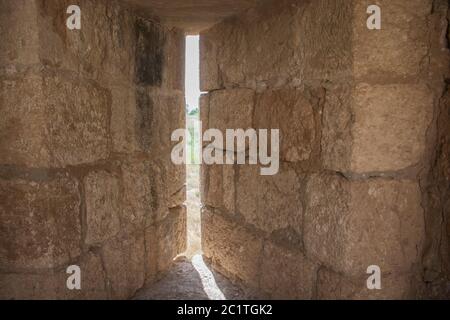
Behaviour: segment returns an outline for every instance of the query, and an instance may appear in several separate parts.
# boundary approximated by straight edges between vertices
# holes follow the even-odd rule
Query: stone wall
[[[143,18],[118,1],[81,0],[77,2],[82,11],[82,29],[70,31],[66,27],[66,9],[72,2],[64,0],[0,0],[0,114],[0,298],[128,298],[146,283],[153,281],[170,266],[172,259],[184,250],[186,233],[184,167],[173,167],[170,161],[170,134],[175,128],[184,127],[184,35],[180,30],[164,28],[156,19]],[[82,290],[69,291],[66,287],[66,268],[70,265],[81,266]]]
[[[296,1],[275,1],[223,22],[201,34],[201,80],[203,92],[201,111],[204,128],[280,128],[280,172],[274,176],[260,176],[258,167],[248,165],[202,166],[202,211],[203,251],[214,267],[258,289],[270,298],[347,298],[409,298],[423,296],[445,297],[445,263],[448,271],[448,242],[444,245],[445,227],[443,218],[448,210],[448,99],[443,98],[445,73],[448,69],[447,16],[448,4],[444,1],[402,0],[376,1],[382,11],[382,30],[369,30],[366,26],[367,8],[373,1],[322,0]],[[382,273],[382,290],[368,290],[366,269],[371,265],[379,265]],[[438,130],[440,134],[440,166],[433,171]],[[439,200],[433,204],[433,190]]]

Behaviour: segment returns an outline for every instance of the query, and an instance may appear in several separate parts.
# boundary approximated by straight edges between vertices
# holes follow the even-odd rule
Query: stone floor
[[[176,260],[172,268],[164,278],[148,287],[141,289],[135,296],[134,300],[238,300],[255,299],[251,291],[243,286],[233,283],[225,277],[217,272],[213,271],[205,264],[201,255],[194,255],[191,261],[185,257],[181,257]]]

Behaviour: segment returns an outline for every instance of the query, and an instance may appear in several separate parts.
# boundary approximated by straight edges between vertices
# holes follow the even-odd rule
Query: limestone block
[[[233,214],[235,213],[235,167],[232,165],[209,165],[203,164],[201,167],[202,182],[201,186],[202,192],[202,203],[210,207],[225,209],[228,213]]]
[[[295,171],[287,165],[282,165],[278,174],[271,176],[261,176],[259,166],[249,165],[239,166],[239,171],[236,183],[236,201],[237,211],[244,216],[246,222],[252,224],[258,228],[269,233],[278,230],[290,227],[299,234],[302,234],[303,206],[301,195],[301,182]]]
[[[167,271],[171,265],[175,257],[186,250],[187,233],[186,216],[186,207],[184,206],[170,209],[170,212],[166,219],[160,222],[157,226],[156,230],[158,242],[157,268],[158,272]]]
[[[211,34],[211,32],[206,32],[201,34],[200,41],[200,85],[201,91],[210,91],[215,90],[220,88],[219,77],[219,68],[217,60],[217,49],[218,45],[215,43],[218,39],[214,38]]]
[[[104,171],[96,171],[89,174],[84,180],[84,188],[86,203],[86,216],[87,221],[86,242],[88,245],[99,244],[116,235],[120,229],[120,223],[119,219],[121,207],[120,200],[120,187],[119,180],[112,175]]]
[[[360,275],[366,272],[367,267],[371,265],[378,265],[384,273],[399,272],[409,272],[415,263],[420,260],[423,245],[424,231],[423,209],[421,207],[421,193],[417,182],[403,180],[373,179],[366,181],[348,181],[341,177],[323,174],[311,176],[307,184],[307,206],[304,219],[304,240],[307,256],[317,259],[333,270],[350,275]]]
[[[52,300],[57,299],[57,287],[60,279],[57,274],[51,272],[46,274],[35,274],[13,273],[0,274],[0,299],[5,300]]]
[[[0,130],[2,134],[0,145],[0,163],[5,164],[25,165],[33,167],[62,167],[92,162],[108,157],[108,96],[106,91],[88,83],[80,83],[55,75],[35,75],[29,74],[22,78],[12,78],[8,80],[3,80],[0,85],[0,94],[2,101],[0,106],[3,116],[0,122]]]
[[[39,55],[42,62],[53,67],[69,70],[88,78],[115,85],[127,83],[133,80],[135,69],[135,18],[130,10],[121,5],[119,1],[98,1],[80,0],[77,4],[81,9],[81,30],[69,30],[66,26],[66,20],[69,16],[66,12],[68,6],[74,3],[67,0],[39,1],[40,8],[38,18],[40,34],[40,48]]]
[[[262,261],[262,267],[260,284],[263,291],[268,293],[272,299],[312,299],[316,280],[316,265],[306,259],[302,253],[294,250],[285,248],[267,241],[264,245],[264,253]]]
[[[385,85],[371,85],[362,83],[352,88],[341,88],[329,93],[325,104],[324,119],[325,123],[322,142],[325,166],[336,171],[349,171],[359,173],[394,171],[402,169],[418,164],[422,159],[426,143],[425,139],[427,130],[432,118],[433,97],[431,91],[424,85],[399,84]]]
[[[167,193],[165,178],[161,168],[148,160],[140,159],[130,159],[123,162],[121,166],[123,189],[123,194],[122,198],[123,204],[123,209],[121,218],[122,230],[128,231],[143,230],[147,226],[159,220],[162,220],[168,214]]]
[[[209,118],[209,128],[219,129],[225,137],[226,129],[244,129],[252,128],[252,117],[254,106],[254,94],[253,90],[247,89],[231,89],[229,90],[221,90],[210,93]]]
[[[265,91],[257,96],[255,119],[255,127],[259,129],[279,129],[280,145],[280,160],[292,162],[305,161],[311,158],[317,135],[315,130],[314,111],[312,104],[309,100],[300,90],[290,89],[281,89],[283,90]]]
[[[109,297],[108,292],[106,274],[102,264],[101,257],[96,254],[90,252],[83,256],[83,257],[79,263],[81,274],[81,290],[68,290],[66,284],[67,279],[69,275],[64,270],[60,271],[57,286],[57,295],[58,299],[71,299],[94,300],[104,300]]]
[[[202,34],[202,90],[218,89],[225,86],[250,85],[261,82],[275,87],[292,80],[338,79],[351,75],[352,67],[351,39],[353,7],[352,3],[344,0],[334,1],[321,0],[301,3],[283,0],[262,5],[239,16],[216,25]]]
[[[263,248],[262,239],[250,232],[244,227],[208,210],[204,208],[202,211],[202,248],[205,256],[212,260],[213,264],[225,272],[244,281],[254,287],[258,286],[258,279],[261,265],[260,260]]]
[[[127,299],[132,297],[138,289],[142,287],[144,283],[145,273],[145,246],[144,233],[142,232],[122,239],[116,238],[109,241],[102,247],[102,255],[112,299]]]
[[[11,180],[0,180],[0,229],[2,236],[0,240],[0,259],[2,268],[8,270],[19,268],[36,269],[52,268],[62,265],[75,258],[80,254],[81,242],[80,199],[77,182],[68,176],[58,175],[49,180],[41,181]]]
[[[96,299],[108,299],[108,294],[106,286],[105,276],[100,257],[90,252],[81,258],[77,263],[81,271],[81,290],[69,290],[67,287],[67,279],[70,275],[66,273],[66,267],[57,270],[31,274],[29,273],[9,273],[0,275],[0,298],[6,300],[28,300],[81,299],[85,300]]]
[[[149,91],[140,87],[136,92],[137,96],[137,100],[135,116],[135,132],[140,150],[147,152],[151,152],[157,157],[165,160],[170,161],[170,156],[171,148],[175,143],[171,143],[171,135],[173,131],[179,128],[185,128],[185,107],[183,94],[175,93],[169,94],[154,90]]]
[[[111,127],[112,147],[114,152],[125,153],[132,153],[140,150],[138,143],[138,138],[136,125],[137,123],[137,104],[136,91],[133,87],[121,86],[113,86],[111,89]]]
[[[147,283],[153,282],[159,274],[166,272],[170,267],[175,257],[186,250],[187,233],[186,216],[186,209],[184,205],[179,207],[170,209],[170,214],[163,220],[145,229],[145,237],[146,253],[145,262],[146,274],[145,278]]]
[[[0,37],[2,40],[2,45],[0,51],[0,66],[4,67],[11,64],[16,64],[20,65],[29,64],[34,64],[39,62],[39,37],[37,19],[37,13],[36,2],[32,2],[25,0],[2,0],[0,3]]]
[[[353,51],[353,68],[355,77],[373,79],[389,77],[406,77],[417,76],[426,66],[426,58],[429,48],[427,32],[428,28],[428,17],[432,10],[432,1],[415,0],[411,1],[399,0],[392,1],[388,0],[383,0],[376,3],[381,9],[381,30],[369,30],[365,24],[370,14],[366,13],[368,6],[374,4],[373,1],[365,0],[363,1],[353,1],[354,18],[353,23],[353,39],[352,43]]]
[[[378,300],[383,299],[388,300],[409,299],[413,299],[414,295],[412,294],[411,277],[405,274],[382,274],[381,279],[381,290],[369,290],[367,287],[367,279],[370,274],[354,278],[348,278],[329,270],[323,268],[318,271],[317,290],[317,299],[324,300],[340,300],[344,299],[361,300],[367,300],[374,299]]]

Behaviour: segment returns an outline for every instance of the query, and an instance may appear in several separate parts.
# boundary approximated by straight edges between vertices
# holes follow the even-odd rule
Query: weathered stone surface
[[[201,193],[202,204],[216,208],[225,209],[228,213],[235,214],[235,167],[232,165],[209,165],[203,164],[201,171],[202,178]]]
[[[326,93],[322,119],[321,155],[323,160],[324,167],[340,171],[345,171],[345,168],[350,168],[352,145],[352,139],[351,130],[353,122],[352,107],[352,87],[349,85],[334,85],[327,88]]]
[[[168,207],[171,208],[183,205],[186,200],[186,166],[182,165],[176,165],[168,161],[166,170],[167,180],[168,203]]]
[[[281,160],[290,162],[305,161],[311,158],[317,135],[315,131],[314,110],[312,104],[309,100],[300,90],[290,89],[280,89],[282,90],[266,91],[258,95],[256,104],[255,115],[255,127],[261,129],[280,129],[280,154]]]
[[[32,274],[28,273],[10,273],[0,275],[0,299],[11,300],[25,300],[76,299],[108,299],[108,294],[106,286],[105,277],[100,257],[92,253],[88,253],[76,264],[79,265],[82,273],[81,284],[81,290],[69,290],[67,287],[67,281],[68,275],[65,268],[58,270],[41,273]]]
[[[205,256],[212,260],[213,265],[226,273],[238,278],[255,287],[258,286],[258,279],[261,265],[260,260],[263,248],[262,239],[248,231],[248,230],[236,223],[204,208],[202,211],[202,248]]]
[[[58,274],[52,272],[47,274],[36,274],[14,273],[10,273],[0,274],[0,299],[5,300],[50,300],[57,299],[57,288],[59,280]]]
[[[161,87],[183,91],[184,87],[184,70],[183,66],[184,58],[184,36],[182,32],[176,29],[170,30],[164,29],[160,23],[140,18],[137,18],[135,23],[136,35],[136,74],[136,83],[142,85],[156,87]]]
[[[91,162],[106,158],[108,154],[108,97],[105,91],[90,84],[70,80],[60,76],[48,75],[36,75],[28,74],[23,79],[15,78],[2,81],[0,85],[1,109],[3,115],[0,126],[3,137],[0,144],[0,162],[4,164],[28,165],[34,167],[61,167]]]
[[[113,86],[111,89],[111,96],[112,100],[111,105],[111,127],[112,147],[114,152],[125,153],[132,153],[140,150],[138,143],[138,138],[136,127],[136,115],[137,105],[136,90],[131,86]]]
[[[422,158],[426,143],[425,139],[426,131],[432,118],[433,100],[431,93],[424,85],[375,85],[361,84],[356,87],[354,94],[355,107],[354,112],[354,125],[352,131],[354,142],[352,153],[352,170],[359,172],[376,171],[383,171],[401,169],[418,163]]]
[[[121,84],[128,83],[134,78],[135,60],[135,49],[134,15],[127,9],[122,6],[119,1],[97,1],[81,0],[77,3],[82,9],[82,23],[81,30],[70,30],[66,27],[67,7],[73,3],[67,0],[52,0],[48,1],[40,1],[38,18],[39,26],[40,45],[39,55],[42,63],[55,67],[69,70],[88,78],[100,81],[105,84]]]
[[[106,278],[106,274],[102,264],[101,258],[99,255],[89,252],[83,256],[79,263],[76,264],[80,266],[81,274],[81,290],[67,290],[67,279],[69,275],[63,270],[59,271],[56,288],[57,290],[57,299],[64,299],[97,300],[106,300],[109,296]]]
[[[166,183],[161,168],[148,160],[140,159],[126,160],[121,166],[123,189],[123,209],[121,218],[122,230],[131,231],[142,230],[147,226],[157,221],[162,219],[168,214],[167,195]]]
[[[2,46],[0,50],[0,68],[12,64],[33,64],[39,61],[38,53],[39,41],[36,8],[36,2],[32,2],[25,0],[2,0],[0,3],[0,37],[2,40]]]
[[[219,67],[217,59],[218,42],[217,36],[215,36],[213,32],[206,32],[201,35],[200,40],[200,86],[202,91],[211,91],[223,88],[219,78]]]
[[[237,211],[244,216],[246,222],[254,225],[260,229],[269,233],[281,229],[290,227],[298,233],[302,234],[303,204],[301,198],[301,183],[299,178],[293,169],[286,165],[282,165],[278,174],[271,176],[260,176],[260,166],[248,165],[238,167],[239,171],[236,183],[236,201]]]
[[[323,268],[318,271],[317,290],[317,299],[339,300],[344,299],[360,299],[364,300],[371,299],[412,299],[413,295],[411,283],[411,277],[407,275],[397,274],[382,274],[381,281],[381,290],[369,290],[367,287],[367,279],[369,275],[367,275],[355,278],[347,278],[335,272]]]
[[[418,164],[422,159],[425,148],[426,131],[432,118],[432,112],[433,100],[431,92],[423,85],[405,85],[401,84],[387,85],[371,85],[363,83],[351,89],[343,88],[341,92],[335,91],[328,96],[325,106],[324,116],[325,122],[322,146],[325,152],[325,164],[328,168],[339,171],[350,171],[358,173],[393,171],[403,169]]]
[[[145,238],[146,252],[145,263],[146,273],[145,278],[147,283],[153,282],[159,274],[166,272],[171,265],[174,258],[185,251],[187,243],[186,207],[184,206],[174,208],[170,209],[170,213],[166,218],[155,225],[148,227],[145,231]]]
[[[0,264],[3,270],[12,270],[18,268],[27,268],[31,269],[50,268],[62,265],[80,255],[81,242],[80,199],[77,182],[68,176],[59,175],[49,181],[0,180],[0,234]]]
[[[102,248],[102,255],[107,277],[112,299],[126,299],[132,297],[138,289],[142,287],[144,283],[145,273],[145,247],[144,232],[122,239],[120,238],[113,239],[106,243]]]
[[[381,9],[381,30],[369,30],[365,24],[369,16],[366,12],[368,7],[374,3],[368,0],[362,1],[353,1],[353,11],[354,15],[352,48],[353,54],[353,71],[355,77],[373,79],[391,77],[400,77],[417,76],[426,67],[429,42],[427,32],[428,17],[432,10],[432,1],[415,0],[411,1],[395,1],[383,0],[376,3]]]
[[[254,91],[247,89],[232,89],[230,90],[225,90],[215,91],[210,94],[209,119],[209,128],[219,129],[225,137],[226,129],[245,129],[252,128],[252,117],[254,106]]]
[[[158,272],[166,271],[171,265],[174,258],[186,250],[187,230],[186,221],[186,207],[184,206],[170,209],[170,213],[165,220],[161,221],[156,228],[158,243],[158,261],[157,266]]]
[[[185,118],[184,109],[185,107],[183,94],[177,93],[169,94],[156,90],[152,90],[138,89],[136,93],[137,95],[137,101],[135,121],[135,128],[139,147],[142,151],[151,152],[154,156],[165,160],[170,161],[170,157],[171,147],[175,144],[171,142],[171,135],[174,130],[185,127]]]
[[[312,298],[316,281],[316,265],[306,259],[302,253],[294,250],[285,248],[270,242],[265,242],[264,246],[262,264],[261,278],[260,282],[261,286],[261,290],[268,293],[272,299],[310,299]]]
[[[351,34],[352,26],[353,4],[349,1],[328,1],[324,0],[307,2],[284,0],[283,1],[271,2],[225,22],[217,25],[202,34],[202,63],[205,67],[202,71],[202,90],[210,90],[238,84],[250,85],[254,86],[256,82],[265,82],[271,86],[278,86],[284,82],[296,79],[308,80],[321,79],[336,79],[349,76],[352,70]],[[264,32],[264,41],[261,41],[261,32]]]
[[[89,174],[84,180],[84,187],[86,203],[87,228],[85,242],[90,245],[95,244],[99,244],[116,235],[120,229],[120,223],[119,219],[121,207],[120,200],[120,189],[119,180],[114,176],[104,171],[97,171]]]
[[[362,275],[370,265],[378,265],[383,272],[407,272],[420,258],[420,254],[423,243],[424,230],[423,211],[420,205],[421,199],[419,187],[416,182],[403,180],[399,181],[380,179],[375,179],[367,181],[348,181],[338,176],[322,175],[312,175],[307,184],[307,205],[304,221],[304,240],[307,256],[317,259],[333,270],[350,275]]]

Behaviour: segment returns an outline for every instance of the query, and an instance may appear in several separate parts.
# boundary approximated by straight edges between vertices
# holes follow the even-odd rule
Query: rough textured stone
[[[433,97],[425,85],[405,85],[401,84],[387,85],[371,85],[363,83],[351,89],[343,87],[340,92],[335,91],[328,96],[325,106],[325,116],[324,137],[322,141],[322,145],[325,151],[325,165],[331,169],[339,171],[350,171],[359,173],[393,171],[403,169],[418,164],[424,156],[426,131],[432,118]],[[350,102],[351,107],[347,108]]]
[[[135,124],[136,120],[136,112],[137,104],[136,91],[133,87],[119,86],[113,86],[111,89],[112,104],[111,102],[111,127],[112,147],[115,152],[126,153],[130,153],[140,151],[138,143],[138,137],[136,133],[136,128]]]
[[[371,290],[367,289],[367,282],[368,274],[357,278],[347,278],[335,272],[323,268],[318,271],[317,290],[317,299],[339,300],[346,299],[360,299],[364,300],[371,299],[412,299],[413,295],[411,283],[411,277],[407,275],[397,274],[388,274],[386,275],[382,273],[380,290]]]
[[[30,269],[51,268],[62,265],[80,255],[81,242],[80,199],[77,182],[70,177],[60,175],[48,181],[0,180],[0,229],[1,233],[0,244],[0,264],[2,269],[11,270],[18,268]]]
[[[107,283],[110,290],[112,299],[123,299],[130,298],[139,289],[143,286],[145,275],[145,245],[143,232],[123,239],[117,238],[111,240],[102,247],[102,256],[104,263],[107,279]]]
[[[68,275],[64,269],[42,273],[31,274],[27,273],[12,273],[0,275],[0,298],[10,300],[27,300],[82,299],[108,299],[108,294],[106,286],[105,277],[100,257],[92,253],[87,253],[77,264],[79,265],[82,273],[81,284],[81,290],[69,290],[67,287],[67,281]]]
[[[2,0],[0,3],[0,37],[2,40],[2,47],[0,51],[0,68],[10,64],[33,64],[38,62],[39,35],[37,29],[36,2],[32,2],[25,0]]]
[[[209,128],[219,129],[225,137],[226,129],[245,129],[252,128],[252,117],[254,106],[254,91],[247,89],[234,89],[230,90],[221,90],[210,93],[209,118]]]
[[[168,213],[166,186],[161,169],[147,160],[140,159],[126,161],[122,165],[122,178],[124,191],[123,196],[123,210],[121,219],[122,229],[130,231],[141,230],[155,221],[163,219]]]
[[[121,207],[120,204],[120,189],[119,180],[112,175],[104,171],[91,172],[84,180],[84,187],[86,202],[87,229],[85,242],[88,244],[99,244],[116,235],[120,229],[120,223],[119,219]]]
[[[427,33],[428,16],[432,10],[432,1],[415,0],[409,1],[399,1],[381,0],[376,3],[381,9],[381,30],[369,30],[365,24],[369,16],[366,12],[368,7],[374,1],[364,0],[362,1],[353,1],[353,12],[354,12],[352,45],[353,49],[353,69],[355,77],[373,79],[391,77],[405,77],[416,76],[423,70],[427,63],[426,57],[428,53],[429,41]]]
[[[316,265],[307,260],[302,253],[276,245],[270,242],[265,242],[262,263],[261,279],[260,282],[262,290],[268,293],[271,298],[278,299],[311,299],[313,295],[316,278]]]
[[[340,0],[331,2],[326,0],[301,2],[289,0],[268,1],[267,5],[261,6],[242,15],[215,26],[202,34],[205,39],[202,45],[202,62],[206,68],[202,71],[202,90],[209,90],[239,84],[250,85],[254,86],[256,82],[264,82],[272,86],[278,86],[284,82],[295,79],[309,80],[320,79],[337,79],[350,76],[352,69],[351,60],[352,56],[351,47],[351,39],[353,6],[350,1]],[[261,32],[264,32],[264,41],[261,41]]]
[[[145,242],[146,250],[145,265],[146,273],[145,275],[146,283],[151,283],[162,273],[166,272],[172,264],[173,259],[178,255],[182,253],[186,250],[187,240],[186,209],[183,205],[179,207],[170,209],[170,213],[167,218],[152,226],[148,227],[145,231]]]
[[[88,83],[80,83],[60,76],[48,75],[27,75],[22,79],[14,78],[2,81],[0,89],[1,103],[0,107],[3,115],[0,125],[3,137],[0,147],[1,152],[0,162],[4,164],[20,164],[38,167],[61,167],[91,162],[108,157],[108,151],[108,98],[106,92]]]
[[[352,170],[359,172],[398,170],[416,164],[421,160],[425,147],[425,134],[432,117],[432,111],[433,99],[430,91],[423,85],[373,85],[361,84],[356,87],[354,94],[355,107],[354,112],[354,125],[352,131],[354,142],[352,153]]]
[[[284,164],[277,175],[269,176],[261,176],[259,170],[259,166],[247,165],[244,166],[239,166],[239,172],[236,184],[236,201],[237,211],[244,216],[246,222],[254,225],[260,229],[269,233],[289,227],[301,234],[303,215],[303,205],[300,193],[301,189],[300,180],[293,169]]]
[[[156,158],[162,158],[168,161],[170,160],[171,147],[175,144],[171,142],[171,135],[174,130],[185,127],[184,102],[183,95],[179,93],[175,94],[168,94],[155,90],[148,90],[140,88],[136,91],[137,97],[137,101],[135,117],[135,132],[140,150],[147,152],[152,152]]]
[[[263,247],[262,240],[238,224],[227,219],[204,208],[202,211],[202,246],[204,254],[207,258],[211,259],[214,266],[229,274],[240,279],[253,286],[258,286],[258,277],[260,270],[260,259]]]
[[[235,170],[233,165],[202,165],[201,173],[202,177],[201,192],[202,203],[208,206],[224,209],[233,215],[235,212]]]
[[[280,129],[280,156],[281,160],[290,162],[303,161],[310,159],[316,140],[314,113],[313,107],[307,97],[299,90],[281,89],[283,90],[267,91],[259,95],[258,94],[255,112],[255,127],[261,129]]]
[[[134,75],[135,60],[134,15],[127,9],[120,5],[119,1],[107,1],[103,0],[97,1],[81,0],[77,3],[82,9],[82,25],[81,30],[70,30],[66,27],[67,7],[73,3],[68,0],[51,0],[47,1],[40,1],[38,18],[40,46],[39,55],[42,62],[47,65],[72,71],[88,78],[101,81],[107,84],[122,84],[130,82]]]
[[[423,243],[424,231],[423,210],[420,205],[420,191],[417,183],[404,180],[400,181],[380,179],[375,179],[367,181],[348,181],[338,176],[313,175],[307,183],[307,208],[305,212],[304,229],[304,239],[307,255],[319,260],[333,270],[351,275],[362,275],[370,265],[378,265],[383,272],[407,272],[420,258],[420,254]]]
[[[186,228],[186,206],[179,207],[170,209],[170,213],[167,218],[159,223],[156,229],[158,242],[158,265],[157,263],[158,272],[166,271],[171,265],[174,258],[179,254],[186,250],[187,231]]]

